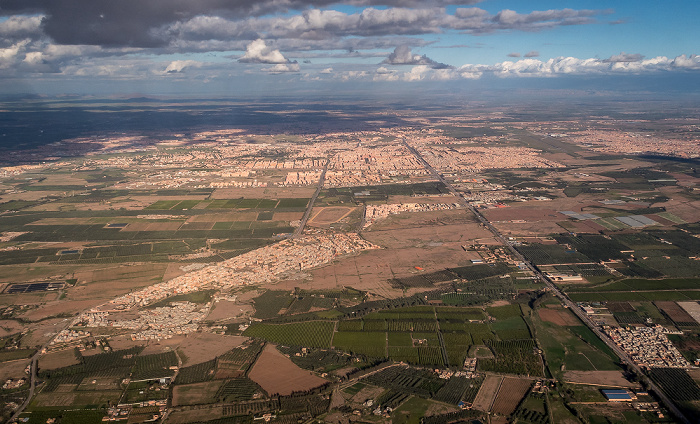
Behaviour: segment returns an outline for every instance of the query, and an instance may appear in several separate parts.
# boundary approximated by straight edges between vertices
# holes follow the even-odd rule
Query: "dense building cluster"
[[[662,326],[657,325],[653,327],[621,328],[619,327],[604,327],[604,330],[609,337],[628,354],[633,361],[641,366],[649,368],[657,367],[690,368],[691,365],[670,341],[666,335]]]
[[[333,235],[316,235],[295,239],[290,239],[246,253],[223,262],[200,269],[178,277],[164,283],[154,285],[113,299],[106,307],[113,310],[124,310],[139,306],[144,306],[173,295],[189,293],[213,287],[224,289],[237,286],[270,282],[278,278],[281,274],[313,268],[329,262],[337,256],[378,247],[354,234],[335,234]]]
[[[105,304],[81,314],[74,324],[85,327],[112,327],[137,330],[131,337],[136,340],[161,339],[196,331],[200,322],[205,318],[210,308],[210,303],[203,306],[188,302],[174,302],[169,306],[147,309],[138,312],[138,316],[121,317],[120,313],[136,307],[146,306],[174,295],[183,294],[214,288],[224,290],[236,286],[274,281],[286,273],[302,271],[328,263],[338,256],[378,247],[354,234],[335,234],[333,235],[316,235],[295,239],[284,240],[278,243],[255,250],[220,263],[195,270],[166,282],[154,285],[119,297]],[[80,332],[66,332],[55,339],[55,343],[72,341],[85,335]]]
[[[559,168],[564,166],[556,162],[542,157],[539,151],[524,147],[485,147],[476,145],[472,146],[450,146],[420,145],[418,149],[423,157],[434,167],[442,171],[455,172],[478,172],[488,169],[542,168]]]
[[[598,151],[623,154],[642,153],[664,154],[689,158],[700,157],[700,140],[696,139],[685,140],[654,136],[650,134],[636,133],[614,130],[589,129],[589,130],[581,131],[570,137],[571,141],[588,148]]]
[[[367,228],[372,224],[379,220],[384,219],[391,215],[407,212],[421,212],[454,209],[462,206],[458,203],[439,203],[431,204],[409,203],[402,203],[400,204],[391,204],[367,205],[365,211],[365,219],[363,228]]]

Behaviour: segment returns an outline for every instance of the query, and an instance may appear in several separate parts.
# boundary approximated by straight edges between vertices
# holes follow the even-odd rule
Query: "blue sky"
[[[516,80],[588,77],[649,76],[682,79],[700,74],[700,24],[700,2],[688,0],[664,1],[581,1],[463,0],[353,0],[350,4],[315,0],[123,0],[0,0],[0,90],[7,92],[28,92],[41,94],[151,92],[225,93],[278,91],[349,86],[353,84],[394,85],[398,90],[410,84],[449,81],[459,84],[481,81]]]

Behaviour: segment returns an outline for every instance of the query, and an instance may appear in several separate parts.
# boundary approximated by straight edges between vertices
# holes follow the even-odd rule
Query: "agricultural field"
[[[542,366],[538,356],[534,351],[532,336],[527,323],[522,319],[522,306],[515,304],[485,309],[472,308],[420,306],[398,308],[369,313],[360,319],[344,319],[337,321],[316,321],[281,323],[266,322],[252,325],[242,334],[251,337],[258,337],[277,344],[320,348],[332,346],[343,351],[369,358],[384,358],[419,365],[462,366],[471,345],[487,345],[494,355],[482,364],[484,370],[498,370],[520,374],[540,375]],[[487,314],[494,322],[487,323]]]
[[[505,378],[503,381],[494,401],[490,412],[501,415],[508,416],[512,415],[532,385],[532,381],[527,379]]]
[[[537,315],[531,317],[537,339],[544,353],[544,357],[549,373],[560,376],[563,371],[608,371],[619,370],[615,354],[586,327],[571,315],[564,315],[566,319],[559,315],[567,311],[561,309],[540,308]],[[556,319],[551,319],[554,312]]]
[[[581,111],[525,109],[516,113],[501,105],[472,114],[462,107],[445,116],[435,111],[410,111],[394,122],[383,112],[356,125],[351,108],[339,109],[351,131],[334,127],[332,119],[318,120],[325,130],[310,136],[316,123],[301,112],[283,126],[232,128],[223,125],[213,130],[184,128],[156,134],[107,134],[77,142],[57,140],[71,155],[59,156],[29,149],[20,165],[0,170],[0,374],[11,388],[1,390],[0,407],[5,417],[29,395],[25,369],[38,354],[38,385],[21,422],[100,423],[114,405],[131,403],[125,422],[141,422],[168,411],[167,422],[254,423],[269,417],[272,422],[362,422],[429,423],[468,422],[560,423],[667,422],[627,406],[606,404],[599,390],[607,385],[645,389],[608,346],[556,297],[478,216],[486,217],[507,241],[541,272],[582,277],[555,282],[573,301],[591,304],[606,324],[624,326],[662,325],[670,329],[669,339],[691,363],[700,355],[700,260],[696,160],[610,153],[573,140],[598,125],[656,136],[660,126],[675,137],[692,137],[692,122],[652,118],[637,109],[621,113],[619,106],[596,109],[594,119],[586,119]],[[694,421],[699,415],[700,379],[694,370],[654,369],[648,373]],[[358,233],[358,243],[374,243],[372,251],[345,250],[339,245],[299,259],[280,250],[287,243],[308,240],[341,240],[344,233]],[[369,205],[461,203],[452,209],[390,215],[365,227],[363,213]],[[522,167],[501,169],[502,163],[488,165],[479,149],[494,153],[506,148],[535,149],[510,159],[533,159]],[[235,261],[256,249],[265,249],[272,260]],[[267,121],[293,109],[263,105]],[[222,100],[229,121],[242,106]],[[413,148],[440,174],[440,179],[413,154]],[[177,320],[177,330],[166,334],[161,328]],[[149,102],[136,100],[127,107],[149,108]],[[318,176],[324,166],[329,173],[320,188]],[[186,111],[189,119],[202,113],[199,106]],[[487,122],[491,113],[498,117],[497,125]],[[465,198],[479,213],[463,207]],[[35,164],[32,157],[51,158]]]

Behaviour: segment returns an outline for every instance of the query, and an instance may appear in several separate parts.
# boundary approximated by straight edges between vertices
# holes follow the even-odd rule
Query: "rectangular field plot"
[[[370,333],[364,332],[338,332],[333,335],[333,347],[357,354],[373,357],[383,358],[387,356],[386,350],[387,336],[385,332],[374,332]]]
[[[493,331],[501,340],[510,340],[527,339],[531,337],[528,327],[521,317],[518,316],[494,322],[490,325]]]
[[[214,382],[207,382],[183,385],[178,385],[173,388],[173,406],[191,405],[200,404],[206,404],[215,402],[220,388],[224,383],[224,381],[216,381]]]
[[[686,311],[696,322],[700,323],[700,304],[696,301],[694,302],[678,302],[678,305]]]
[[[210,202],[206,207],[206,209],[274,209],[278,204],[278,200],[266,199],[218,199]]]
[[[171,210],[187,210],[193,208],[202,202],[199,200],[183,200],[171,208]]]
[[[670,319],[674,322],[673,323],[679,326],[698,326],[698,322],[684,309],[675,302],[669,301],[658,301],[653,304],[666,315]]]
[[[532,381],[527,379],[509,378],[505,378],[502,383],[492,407],[491,412],[502,415],[511,415],[515,410],[528,391],[532,384]]]
[[[180,201],[176,200],[159,200],[145,208],[145,209],[150,210],[169,210],[180,203]]]
[[[457,405],[462,399],[465,394],[472,384],[472,380],[464,377],[451,377],[448,381],[436,394],[433,399],[442,402]]]
[[[700,400],[700,388],[692,378],[688,374],[686,370],[673,368],[654,368],[650,370],[650,377],[658,383],[667,394],[675,401],[695,401]]]
[[[270,324],[260,323],[251,325],[242,335],[249,337],[257,337],[277,344],[298,346],[315,347],[330,347],[331,340],[335,323],[333,322],[316,321],[310,322],[284,324]],[[356,340],[346,342],[346,346],[351,346],[362,343]]]
[[[543,370],[541,357],[535,353],[535,345],[534,340],[528,339],[524,340],[500,341],[491,341],[487,342],[487,346],[494,352],[495,359],[484,359],[479,361],[478,365],[480,370],[511,374],[518,374],[532,376],[543,376]]]
[[[568,250],[563,247],[564,246],[556,245],[531,244],[526,246],[518,246],[517,249],[528,259],[538,265],[567,264],[593,262],[589,258],[574,250]]]
[[[109,402],[118,402],[122,393],[121,391],[89,391],[85,392],[53,393],[42,393],[38,394],[33,402],[34,407],[46,408],[48,407],[60,409],[69,409],[84,408],[90,405],[98,405],[105,404]]]
[[[279,200],[279,202],[276,206],[277,209],[290,208],[306,208],[308,203],[310,199],[306,198],[284,198]]]
[[[14,284],[10,285],[5,289],[4,293],[7,294],[26,293],[48,291],[54,291],[63,289],[66,283],[60,282],[42,282],[40,283],[26,283]]]
[[[473,402],[473,408],[478,410],[485,411],[485,412],[490,410],[503,381],[503,376],[498,376],[488,375],[481,385],[479,390]]]
[[[367,377],[362,380],[377,386],[423,397],[430,397],[435,395],[442,387],[446,381],[439,379],[437,375],[428,370],[411,368],[404,366],[392,366]]]
[[[640,291],[638,292],[578,292],[569,294],[569,297],[576,302],[589,302],[596,301],[600,302],[611,301],[684,301],[700,299],[700,292],[696,291]]]

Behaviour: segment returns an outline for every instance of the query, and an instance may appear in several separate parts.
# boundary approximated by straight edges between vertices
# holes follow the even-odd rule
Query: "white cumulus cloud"
[[[177,60],[172,62],[165,68],[165,73],[179,73],[183,72],[186,68],[193,67],[201,67],[202,63],[194,60]]]
[[[245,54],[239,59],[239,62],[275,64],[286,64],[288,61],[279,50],[273,49],[267,46],[264,40],[258,39],[247,45]]]

